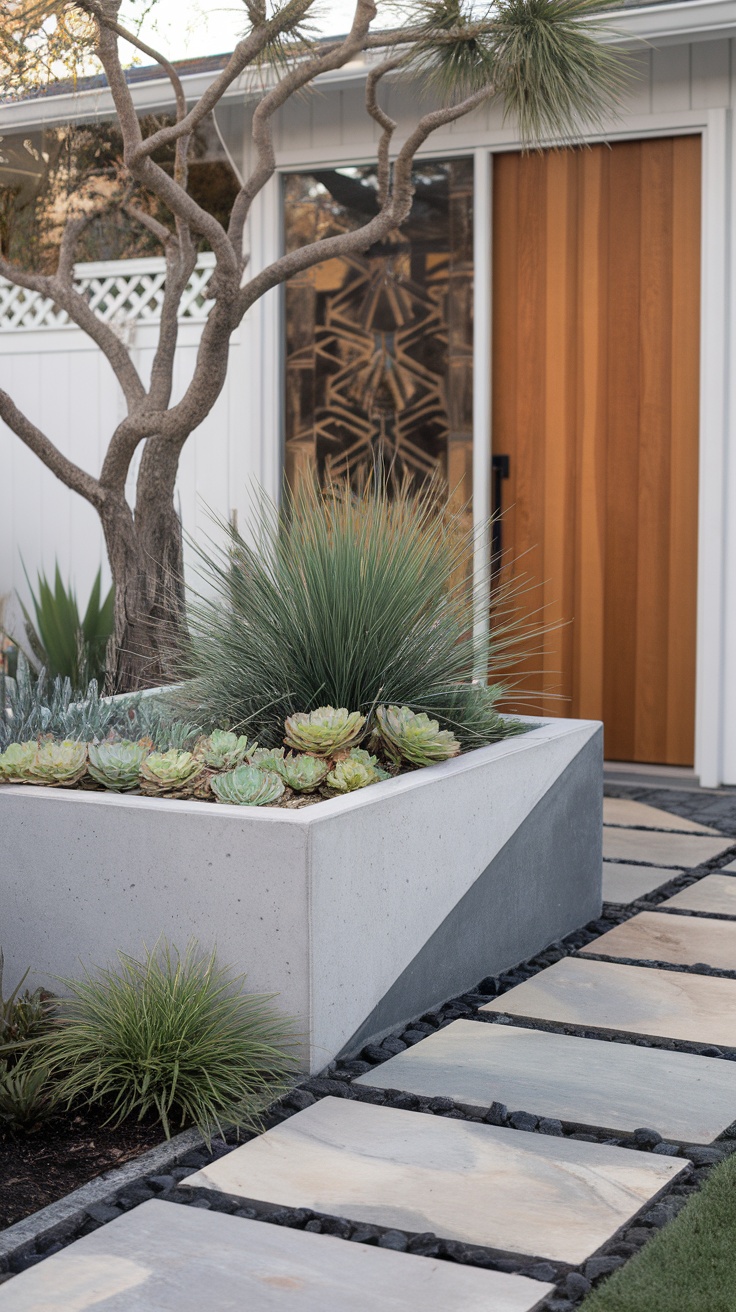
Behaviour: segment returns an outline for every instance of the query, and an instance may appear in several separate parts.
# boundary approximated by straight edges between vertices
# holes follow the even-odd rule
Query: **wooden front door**
[[[543,652],[516,667],[534,711],[604,719],[606,759],[692,765],[694,746],[699,379],[700,137],[688,136],[544,153],[496,155],[493,176],[493,454],[508,457],[508,478],[501,479],[503,549],[516,563],[507,568],[534,581],[519,603],[526,617],[539,610],[545,623],[561,625],[546,635]]]

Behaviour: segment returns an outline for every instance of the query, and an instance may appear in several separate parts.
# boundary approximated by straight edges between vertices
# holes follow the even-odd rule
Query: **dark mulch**
[[[13,1224],[108,1170],[118,1167],[161,1143],[164,1138],[160,1123],[150,1118],[140,1124],[134,1121],[115,1127],[103,1125],[107,1115],[99,1110],[56,1116],[31,1134],[11,1136],[0,1132],[0,1230]]]

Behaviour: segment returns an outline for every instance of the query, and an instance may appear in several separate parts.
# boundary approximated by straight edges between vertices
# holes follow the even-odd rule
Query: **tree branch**
[[[138,157],[151,154],[162,146],[170,143],[185,133],[191,134],[202,120],[216,107],[226,90],[246,68],[258,58],[272,39],[285,29],[287,23],[292,23],[307,14],[315,0],[291,0],[290,4],[272,18],[253,28],[249,35],[237,44],[227,64],[193,108],[177,124],[160,129],[144,140],[142,138],[137,148]]]
[[[105,503],[106,493],[100,482],[63,455],[53,443],[19,410],[6,392],[0,388],[0,418],[43,463],[46,467],[68,487],[82,496],[99,511]]]
[[[370,71],[366,79],[365,102],[367,112],[382,129],[377,155],[377,197],[379,205],[383,206],[389,195],[391,173],[390,162],[390,144],[397,124],[380,106],[377,99],[377,91],[379,83],[386,74],[397,69],[403,61],[398,57],[387,59]]]
[[[236,311],[239,320],[256,300],[277,285],[325,260],[364,251],[404,221],[410,212],[414,189],[411,178],[414,159],[417,151],[434,130],[470,113],[495,94],[493,85],[472,94],[457,104],[425,114],[419,121],[397,155],[390,190],[378,214],[359,228],[308,244],[282,256],[244,285],[238,296]]]
[[[274,114],[294,94],[323,73],[342,67],[362,50],[372,21],[377,11],[374,0],[358,0],[350,31],[343,41],[296,66],[262,97],[254,112],[252,128],[252,139],[256,150],[258,165],[241,189],[233,204],[228,230],[228,234],[235,250],[242,249],[243,230],[252,202],[273,175],[276,165],[271,126]]]
[[[108,360],[123,391],[128,407],[139,405],[145,396],[145,388],[126,348],[110,327],[95,314],[84,297],[75,290],[70,277],[65,281],[57,275],[51,276],[28,273],[19,269],[0,256],[0,275],[16,285],[35,291],[49,298],[71,318],[100,348]],[[65,278],[67,256],[65,252]]]

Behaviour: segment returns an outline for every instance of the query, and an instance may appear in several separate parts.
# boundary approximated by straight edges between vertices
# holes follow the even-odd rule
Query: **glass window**
[[[414,203],[407,224],[361,255],[328,260],[292,280],[286,288],[286,477],[293,486],[305,472],[316,471],[321,480],[332,476],[360,479],[373,470],[418,484],[439,473],[453,498],[467,503],[472,491],[472,302],[473,291],[472,160],[422,162],[416,166]],[[353,167],[285,177],[286,250],[359,226],[377,212],[376,175],[373,167]]]
[[[58,245],[71,204],[76,212],[103,208],[128,195],[128,183],[122,169],[122,139],[115,122],[88,123],[38,129],[0,136],[0,249],[23,268],[53,273],[58,255]],[[226,225],[238,185],[210,116],[197,128],[190,147],[188,191],[199,204]],[[114,205],[92,222],[79,243],[78,261],[112,260],[163,254],[160,241]],[[139,187],[133,197],[136,205],[173,227],[172,217],[159,201]],[[168,172],[173,172],[174,146],[157,151],[153,158]],[[173,121],[165,116],[143,118],[142,128],[145,135]]]

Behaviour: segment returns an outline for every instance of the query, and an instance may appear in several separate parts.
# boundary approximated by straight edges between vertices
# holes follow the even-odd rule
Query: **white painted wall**
[[[664,34],[631,50],[633,76],[619,116],[589,139],[617,139],[687,132],[703,133],[703,257],[698,689],[696,767],[704,783],[736,782],[736,480],[736,395],[729,379],[736,376],[736,253],[733,249],[733,216],[736,212],[733,112],[736,96],[736,12],[731,0],[691,0],[685,4],[661,4],[640,12]],[[179,490],[185,529],[200,538],[208,532],[206,503],[225,516],[237,507],[241,524],[247,508],[249,479],[257,478],[273,493],[278,487],[281,457],[281,294],[276,290],[251,311],[234,344],[228,386],[215,411],[190,440],[182,462]],[[122,404],[107,366],[76,329],[4,332],[0,323],[0,382],[69,456],[97,473],[105,440]],[[21,584],[20,551],[33,575],[38,564],[50,569],[55,555],[84,593],[103,555],[93,511],[59,485],[0,424],[0,593]],[[284,110],[276,126],[277,161],[282,171],[367,161],[375,156],[375,126],[362,109],[363,66],[356,65]],[[487,154],[519,146],[513,126],[504,126],[499,109],[489,108],[433,137],[426,155],[474,154],[477,177],[485,177]],[[274,258],[281,250],[280,179],[276,177],[254,205],[248,236],[252,271]],[[386,87],[386,106],[398,123],[397,142],[421,110],[408,83],[398,81]],[[479,442],[474,471],[478,483],[489,474],[490,388],[478,386],[475,399]],[[229,147],[236,154],[240,122],[248,158],[248,109],[243,87],[236,85],[222,115]],[[63,115],[62,97],[51,103],[0,107],[0,130],[18,130],[23,112],[34,118]],[[199,329],[191,323],[183,329],[178,388],[189,372]],[[143,369],[151,354],[153,328],[139,325],[132,348]],[[82,94],[73,98],[74,112],[104,113],[106,92],[97,91],[88,103]],[[166,104],[167,85],[147,83],[140,88],[141,105]],[[488,375],[488,333],[478,332],[476,374]],[[698,36],[688,40],[682,33],[687,22]],[[629,11],[625,23],[645,23]],[[201,93],[200,78],[192,80],[192,92]]]

